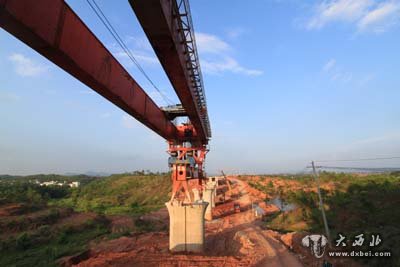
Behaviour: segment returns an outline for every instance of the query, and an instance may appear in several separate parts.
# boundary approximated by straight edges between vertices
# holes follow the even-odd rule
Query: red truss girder
[[[151,44],[166,73],[174,88],[198,135],[198,139],[204,144],[207,144],[209,137],[201,115],[205,112],[197,106],[191,83],[191,78],[187,68],[187,63],[185,57],[185,53],[183,44],[173,16],[173,9],[174,1],[154,0],[129,0],[130,3]]]
[[[181,135],[160,109],[121,65],[63,0],[0,0],[0,26],[92,89],[122,109],[167,140],[179,140]]]

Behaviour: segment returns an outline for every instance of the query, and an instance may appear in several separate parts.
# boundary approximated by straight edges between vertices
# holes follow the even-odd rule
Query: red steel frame
[[[187,1],[177,0],[129,0],[129,1],[153,48],[185,110],[198,135],[198,139],[206,145],[211,135],[201,74],[194,37],[194,31],[191,24],[189,5]],[[187,18],[185,21],[181,18]]]
[[[176,163],[170,164],[171,170],[172,190],[171,201],[175,198],[178,192],[182,189],[188,202],[192,202],[191,192],[190,191],[195,188],[201,192],[203,189],[203,181],[205,178],[205,173],[203,168],[205,157],[208,151],[207,145],[191,146],[194,144],[190,142],[175,142],[171,141],[169,144],[169,148],[168,152],[172,157],[176,159]],[[194,162],[189,162],[189,158],[193,158]]]
[[[200,101],[193,84],[184,56],[186,52],[182,46],[180,33],[173,30],[171,23],[174,13],[169,11],[174,8],[172,1],[150,0],[142,0],[130,1],[154,49],[187,113],[191,123],[178,126],[174,125],[165,114],[154,102],[73,11],[63,0],[0,0],[0,26],[5,30],[23,42],[135,118],[167,140],[169,144],[169,153],[176,156],[177,162],[171,165],[173,190],[171,200],[182,187],[190,202],[189,184],[201,190],[205,174],[203,169],[208,140],[211,134],[209,129],[205,98]],[[196,70],[200,72],[198,65]]]
[[[170,142],[169,153],[176,160],[177,164],[170,164],[172,175],[172,182],[173,186],[171,200],[175,197],[182,187],[187,199],[191,202],[190,193],[190,187],[202,190],[202,181],[206,177],[203,169],[205,156],[208,151],[206,147],[211,134],[207,111],[205,95],[192,24],[188,0],[129,0],[129,1],[153,48],[184,108],[187,113],[192,125],[177,126],[179,131],[192,130],[197,133],[197,138],[192,138],[188,146],[182,142]],[[194,165],[184,161],[189,152],[194,161]]]

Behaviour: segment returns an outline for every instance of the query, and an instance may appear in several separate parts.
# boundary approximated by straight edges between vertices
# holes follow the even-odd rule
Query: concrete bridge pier
[[[194,202],[200,201],[201,200],[200,196],[200,192],[199,189],[195,188],[192,189],[192,190],[194,198]]]
[[[206,209],[205,214],[205,219],[209,221],[213,220],[212,215],[212,207],[215,207],[215,201],[214,194],[215,188],[214,186],[206,185],[205,189],[203,191],[203,201],[208,202],[209,204]]]
[[[209,206],[207,202],[200,201],[190,204],[184,204],[177,201],[172,202],[174,203],[168,202],[166,204],[169,214],[170,221],[169,244],[169,248],[171,252],[191,252],[200,253],[204,251],[205,234],[204,225],[204,217],[206,208]]]

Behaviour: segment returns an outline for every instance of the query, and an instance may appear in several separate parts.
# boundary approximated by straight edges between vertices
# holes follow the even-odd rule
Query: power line
[[[88,0],[86,0],[89,5],[94,12],[113,37],[123,50],[130,59],[144,76],[156,90],[160,95],[166,103],[171,105],[174,103],[168,97],[161,92],[161,91],[154,83],[147,74],[133,55],[130,50],[126,45],[118,33],[107,18],[104,13],[101,9],[97,4],[95,0],[92,0],[93,4]],[[92,6],[94,4],[96,7]]]
[[[346,162],[363,161],[367,161],[382,160],[399,159],[400,159],[400,156],[395,156],[393,157],[386,157],[368,158],[352,159],[348,159],[330,160],[317,160],[314,162]]]
[[[370,167],[352,167],[334,166],[315,166],[316,168],[321,169],[328,169],[347,170],[365,171],[376,172],[381,172],[396,171],[400,171],[400,168],[398,167],[376,167],[378,168]],[[310,168],[312,167],[307,167]]]

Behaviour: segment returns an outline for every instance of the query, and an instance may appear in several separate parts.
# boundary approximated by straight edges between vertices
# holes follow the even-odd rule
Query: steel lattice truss
[[[181,38],[181,41],[184,47],[187,71],[189,72],[190,79],[192,83],[191,85],[196,99],[196,103],[201,113],[200,115],[204,126],[209,137],[211,137],[211,132],[207,109],[206,97],[204,88],[203,79],[200,66],[199,57],[197,51],[196,43],[193,25],[188,0],[177,0],[174,5],[173,16],[177,21],[178,28],[177,30]]]

